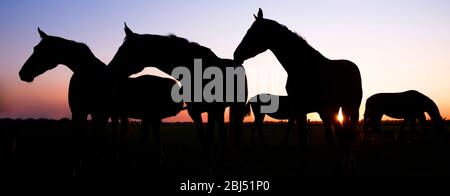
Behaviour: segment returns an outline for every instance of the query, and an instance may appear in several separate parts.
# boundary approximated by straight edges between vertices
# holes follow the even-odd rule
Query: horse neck
[[[73,53],[67,57],[64,63],[61,63],[65,65],[70,69],[77,75],[82,74],[84,75],[89,74],[98,74],[99,72],[103,72],[106,67],[106,65],[101,61],[89,50],[89,52],[81,52]]]
[[[325,57],[322,54],[306,43],[306,41],[296,35],[292,35],[286,36],[284,32],[282,34],[280,30],[280,35],[273,36],[277,38],[272,42],[272,46],[269,48],[274,54],[278,60],[287,72],[301,72],[305,73],[305,69],[317,68],[318,65],[324,65],[323,61],[324,62],[330,60]]]

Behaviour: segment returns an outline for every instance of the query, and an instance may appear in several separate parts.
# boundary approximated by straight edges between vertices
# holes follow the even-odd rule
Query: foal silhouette
[[[172,101],[170,92],[173,87],[177,87],[176,81],[171,79],[154,76],[146,75],[135,78],[126,78],[123,83],[113,88],[106,74],[106,65],[93,55],[90,49],[84,44],[54,36],[49,36],[39,29],[38,30],[42,39],[38,45],[34,47],[34,52],[21,69],[19,75],[23,81],[32,82],[34,78],[55,67],[59,64],[65,65],[73,71],[69,86],[69,104],[72,114],[72,120],[75,126],[75,131],[84,131],[86,127],[87,117],[90,113],[95,124],[105,126],[109,117],[112,117],[113,129],[116,130],[118,116],[121,117],[123,125],[123,132],[126,131],[127,117],[142,119],[142,139],[145,139],[146,134],[150,125],[152,126],[155,138],[162,154],[159,136],[159,128],[161,119],[176,115],[183,107],[183,102],[177,103]]]
[[[327,143],[334,149],[334,138],[331,127],[335,128],[339,143],[338,147],[342,147],[344,155],[343,162],[347,162],[350,154],[350,147],[356,138],[355,126],[358,121],[359,115],[359,109],[362,98],[362,89],[360,72],[357,66],[353,63],[347,60],[331,60],[325,57],[319,52],[309,45],[302,37],[275,21],[269,19],[263,18],[263,13],[260,8],[253,23],[234,53],[234,59],[240,63],[259,54],[267,50],[271,50],[288,74],[286,89],[289,97],[296,102],[291,102],[296,115],[302,146],[306,145],[306,114],[312,112],[318,112],[325,126]],[[337,119],[340,107],[342,107],[343,121],[343,129]]]
[[[201,59],[203,67],[202,74],[206,68],[214,66],[225,73],[227,68],[243,68],[241,64],[238,64],[232,60],[222,59],[216,56],[210,49],[182,38],[171,35],[167,36],[146,34],[138,34],[131,31],[125,24],[125,32],[126,36],[123,43],[108,66],[109,74],[118,79],[127,77],[132,74],[140,72],[146,67],[151,66],[159,69],[166,73],[171,74],[174,68],[178,67],[182,67],[195,74],[194,59]],[[222,83],[224,99],[231,94],[227,94],[225,86],[234,84],[233,88],[234,101],[230,102],[225,102],[225,100],[208,102],[202,99],[200,102],[193,102],[186,101],[188,112],[196,127],[200,141],[204,147],[209,152],[212,139],[214,126],[217,122],[223,140],[225,137],[224,112],[226,107],[230,106],[230,119],[233,129],[237,132],[232,131],[234,141],[238,143],[239,138],[245,113],[245,102],[247,99],[247,84],[239,84],[235,82],[235,78],[230,78],[224,77]],[[191,90],[186,87],[181,87],[185,91],[190,91],[191,96],[197,93],[194,90],[199,88],[204,89],[210,80],[203,80],[203,85],[200,87],[195,85],[194,81],[198,79],[202,80],[201,76],[194,75],[191,79]],[[207,133],[204,132],[201,116],[204,111],[208,113]],[[238,89],[244,89],[244,97],[238,97]],[[216,93],[222,89],[213,89]],[[244,102],[239,102],[240,98]],[[245,72],[243,78],[245,79]]]
[[[412,129],[415,129],[416,118],[422,126],[423,132],[426,123],[425,112],[431,117],[434,133],[442,134],[445,129],[443,120],[436,104],[430,98],[419,92],[414,90],[409,90],[409,91],[394,93],[380,93],[373,95],[367,99],[365,108],[364,119],[364,126],[363,126],[365,138],[366,140],[370,134],[367,130],[371,127],[373,127],[373,132],[375,135],[376,139],[379,139],[380,133],[381,120],[383,115],[386,115],[392,118],[403,119],[405,123],[409,122]],[[394,135],[398,136],[399,132]]]

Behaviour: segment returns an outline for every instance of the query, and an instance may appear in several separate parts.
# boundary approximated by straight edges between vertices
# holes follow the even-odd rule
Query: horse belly
[[[76,111],[91,114],[97,111],[101,111],[105,109],[106,101],[105,103],[106,92],[104,88],[102,88],[98,82],[94,80],[89,80],[85,78],[79,77],[77,75],[73,75],[69,84],[69,106],[72,111]]]
[[[274,113],[267,113],[266,115],[270,116],[271,118],[278,119],[288,119],[292,116],[286,113],[282,113],[276,112]]]

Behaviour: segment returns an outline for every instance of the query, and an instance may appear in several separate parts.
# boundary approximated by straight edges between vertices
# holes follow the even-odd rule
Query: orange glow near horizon
[[[254,20],[253,15],[260,6],[264,12],[264,17],[275,20],[284,25],[304,38],[310,45],[329,59],[348,59],[355,63],[360,70],[363,88],[363,96],[359,113],[360,120],[363,116],[366,99],[376,93],[416,90],[430,97],[437,105],[443,117],[450,119],[450,23],[450,1],[306,1],[223,1],[203,1],[199,4],[188,1],[137,1],[133,3],[121,1],[105,5],[103,1],[0,1],[1,26],[5,28],[0,39],[0,118],[48,118],[52,119],[71,118],[67,95],[70,78],[72,74],[71,70],[61,65],[43,74],[30,83],[19,80],[18,71],[33,51],[33,47],[41,40],[37,31],[37,27],[52,35],[87,44],[94,54],[103,62],[109,63],[124,39],[123,22],[126,21],[129,27],[137,33],[143,33],[166,35],[172,33],[209,48],[221,58],[233,59],[233,53]],[[286,95],[285,86],[288,75],[271,51],[267,51],[245,61],[244,65],[248,78],[249,96],[265,93],[277,95]],[[192,122],[186,111],[181,111],[177,116],[165,119],[164,122]],[[310,113],[307,118],[313,121],[320,121],[318,113]],[[244,121],[253,122],[253,116],[248,116]],[[315,81],[310,81],[307,85],[315,86]],[[266,116],[266,121],[277,121]],[[144,74],[153,74],[145,70]],[[228,113],[224,118],[228,122]],[[205,113],[203,119],[208,120]]]
[[[342,107],[339,111],[337,118],[340,123],[342,124],[342,123],[344,119],[343,118],[342,111]]]

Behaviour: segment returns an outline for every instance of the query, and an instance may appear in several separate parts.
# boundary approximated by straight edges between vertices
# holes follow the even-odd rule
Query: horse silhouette
[[[364,140],[369,139],[369,136],[375,136],[375,139],[379,140],[381,121],[383,115],[398,119],[403,119],[405,124],[409,122],[413,131],[415,131],[416,118],[421,125],[423,131],[425,131],[426,123],[425,111],[429,115],[432,121],[434,133],[435,132],[441,135],[444,129],[444,122],[437,106],[429,97],[415,90],[409,90],[409,91],[394,93],[380,93],[373,95],[367,99],[365,108],[363,132],[364,134]],[[397,139],[401,129],[395,133],[395,138]],[[369,133],[369,128],[373,126],[373,133]]]
[[[288,123],[285,135],[283,141],[284,144],[286,144],[290,131],[293,126],[295,122],[295,116],[293,111],[291,111],[291,105],[289,102],[289,96],[283,96],[267,94],[260,94],[251,98],[249,102],[253,111],[255,120],[254,121],[254,127],[252,131],[252,141],[255,137],[255,131],[259,132],[260,139],[265,143],[262,132],[262,127],[264,123],[264,119],[266,115],[272,118],[282,120],[288,120]],[[277,111],[272,113],[261,113],[261,106],[268,104],[261,101],[260,96],[273,97],[269,99],[271,100],[278,99],[278,103],[279,103]]]
[[[72,119],[77,131],[84,131],[87,125],[87,118],[89,114],[97,128],[101,123],[106,122],[107,115],[105,106],[109,104],[99,104],[109,100],[107,98],[108,91],[105,87],[105,82],[103,76],[106,65],[93,55],[89,48],[84,44],[79,43],[58,37],[48,35],[38,28],[38,31],[41,37],[41,41],[34,48],[33,53],[25,63],[19,73],[21,80],[28,82],[32,82],[34,78],[55,67],[60,64],[67,66],[73,73],[69,83],[68,102],[72,115]]]
[[[121,118],[122,128],[121,138],[128,129],[128,118],[141,119],[141,128],[140,143],[144,145],[146,144],[149,128],[151,127],[152,131],[159,153],[160,163],[164,163],[164,154],[161,143],[160,134],[160,127],[162,119],[177,115],[183,108],[184,102],[174,102],[171,97],[171,88],[180,88],[176,81],[172,79],[150,75],[143,75],[135,78],[128,78],[114,86],[112,95],[113,99],[112,111],[114,116],[118,116]]]
[[[190,73],[194,73],[194,59],[202,59],[203,71],[213,66],[220,69],[225,74],[227,68],[242,68],[242,65],[232,60],[219,58],[208,48],[173,35],[163,36],[164,35],[138,34],[133,32],[125,25],[125,32],[126,36],[123,43],[108,66],[109,74],[116,78],[125,78],[132,74],[137,73],[150,66],[155,67],[164,72],[170,74],[174,68],[180,66],[188,69]],[[246,113],[245,108],[245,102],[247,99],[247,83],[241,84],[234,82],[235,78],[227,78],[223,77],[223,97],[232,96],[225,91],[225,85],[235,84],[234,89],[234,98],[232,102],[218,101],[208,102],[202,99],[200,102],[186,101],[187,110],[195,125],[197,130],[200,142],[206,151],[210,150],[214,126],[217,121],[221,138],[225,138],[224,112],[226,107],[230,106],[230,123],[232,123],[232,137],[235,143],[239,143],[243,120]],[[207,84],[208,80],[204,81],[201,87],[195,86],[194,81],[200,78],[193,77],[201,77],[193,75],[191,82],[191,95],[195,94],[195,88],[200,88],[204,89]],[[205,133],[201,116],[202,112],[207,112],[208,116],[208,120]],[[239,88],[244,88],[245,92],[245,97],[237,97]],[[182,86],[183,91],[188,91],[190,90]],[[244,100],[244,102],[238,102],[239,98]],[[221,89],[215,89],[216,93]]]
[[[358,68],[353,62],[346,60],[331,60],[327,58],[308,44],[302,37],[275,21],[269,19],[263,18],[263,13],[260,8],[256,17],[254,14],[255,20],[234,53],[234,59],[239,62],[243,62],[267,50],[271,50],[288,74],[286,89],[289,97],[296,101],[291,102],[296,115],[301,140],[302,147],[306,145],[306,114],[312,112],[318,112],[324,124],[326,132],[326,141],[334,149],[335,143],[332,128],[334,127],[341,152],[345,154],[342,161],[347,163],[350,153],[350,148],[356,138],[355,126],[358,121],[359,115],[359,109],[362,98],[362,89],[360,72]],[[342,126],[336,118],[341,107],[342,109],[343,119]]]
[[[106,125],[108,118],[112,118],[113,128],[115,132],[119,116],[122,120],[123,133],[126,131],[128,118],[142,119],[142,140],[145,140],[149,126],[152,126],[155,139],[162,155],[159,135],[159,128],[161,119],[176,115],[183,107],[183,102],[176,103],[172,101],[170,92],[173,86],[177,87],[176,81],[172,79],[146,75],[135,78],[128,78],[121,84],[113,88],[106,73],[106,65],[97,58],[94,55],[87,45],[62,38],[48,35],[38,29],[41,39],[40,43],[34,48],[34,52],[21,69],[19,73],[20,77],[23,81],[32,82],[34,78],[55,67],[61,63],[73,71],[69,86],[69,104],[72,114],[72,120],[75,126],[76,131],[84,131],[89,113],[96,125]]]

